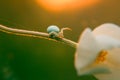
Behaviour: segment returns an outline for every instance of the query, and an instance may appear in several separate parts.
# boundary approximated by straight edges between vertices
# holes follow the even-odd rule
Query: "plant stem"
[[[10,28],[3,25],[0,25],[0,31],[7,33],[18,35],[27,36],[34,37],[43,38],[47,39],[61,42],[69,45],[70,46],[74,47],[75,49],[77,47],[77,43],[68,39],[64,38],[58,39],[59,40],[49,38],[49,34],[47,33],[35,31],[33,31],[18,29]]]

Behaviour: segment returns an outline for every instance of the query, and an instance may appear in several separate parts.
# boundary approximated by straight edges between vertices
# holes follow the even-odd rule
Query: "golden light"
[[[39,5],[45,9],[51,11],[55,12],[68,11],[78,10],[79,8],[79,10],[96,4],[101,1],[99,0],[36,0]]]

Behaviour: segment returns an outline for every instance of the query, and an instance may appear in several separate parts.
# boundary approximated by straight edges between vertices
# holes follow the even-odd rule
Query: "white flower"
[[[76,52],[75,57],[75,67],[77,71],[77,74],[80,75],[92,74],[97,78],[100,80],[120,80],[120,27],[114,24],[108,23],[104,24],[102,24],[102,25],[96,28],[95,28],[92,32],[90,28],[85,29],[80,37],[80,38]]]

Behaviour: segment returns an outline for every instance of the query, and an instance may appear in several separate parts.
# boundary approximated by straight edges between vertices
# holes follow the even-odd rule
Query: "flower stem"
[[[10,28],[6,26],[2,25],[0,25],[0,31],[7,33],[18,35],[27,36],[33,37],[44,38],[50,40],[58,41],[69,45],[70,46],[76,48],[77,47],[77,43],[68,39],[64,38],[58,39],[59,40],[49,38],[49,34],[47,33],[35,31],[33,31],[18,29]]]

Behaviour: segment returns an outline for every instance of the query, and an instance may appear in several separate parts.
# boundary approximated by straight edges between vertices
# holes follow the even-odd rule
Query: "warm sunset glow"
[[[65,11],[69,11],[81,9],[94,5],[98,3],[99,2],[101,1],[99,0],[37,0],[37,3],[42,7],[47,10],[57,12]]]

